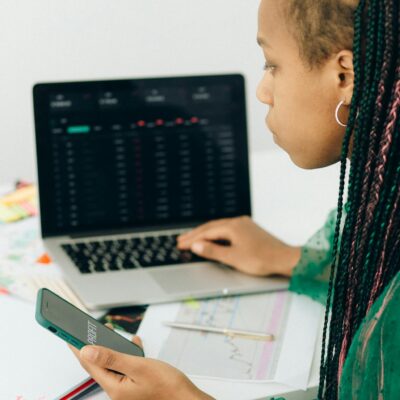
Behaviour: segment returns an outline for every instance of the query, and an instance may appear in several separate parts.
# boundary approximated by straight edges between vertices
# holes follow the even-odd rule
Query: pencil
[[[197,331],[214,333],[223,334],[230,337],[236,337],[250,339],[255,340],[268,341],[272,341],[275,339],[273,334],[242,330],[233,329],[229,328],[222,328],[200,325],[188,324],[184,323],[164,321],[164,325],[174,328],[192,330]]]

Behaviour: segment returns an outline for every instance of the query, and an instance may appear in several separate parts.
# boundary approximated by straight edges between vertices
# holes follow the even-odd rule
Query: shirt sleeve
[[[301,250],[301,256],[299,261],[293,271],[289,286],[289,290],[308,296],[324,305],[326,304],[327,295],[331,266],[333,249],[333,244],[336,221],[337,213],[337,209],[331,210],[324,224],[306,243]]]
[[[374,303],[355,335],[346,358],[339,387],[339,399],[346,399],[365,400],[369,399],[390,400],[398,400],[400,396],[400,281],[400,273],[397,274]]]

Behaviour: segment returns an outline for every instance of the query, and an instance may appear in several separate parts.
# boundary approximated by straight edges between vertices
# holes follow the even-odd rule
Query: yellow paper
[[[19,218],[20,220],[20,215],[12,210],[11,209],[0,202],[0,221],[5,222],[13,222],[18,220]]]

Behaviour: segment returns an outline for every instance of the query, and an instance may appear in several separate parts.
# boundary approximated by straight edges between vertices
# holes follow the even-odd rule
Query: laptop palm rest
[[[179,270],[168,269],[161,269],[149,272],[153,279],[157,282],[159,286],[169,294],[182,294],[186,293],[195,295],[198,292],[214,292],[226,294],[230,292],[241,291],[248,285],[253,291],[255,286],[259,286],[261,290],[268,290],[269,283],[270,279],[264,279],[259,277],[255,277],[238,272],[224,265],[207,263],[200,263],[202,264],[192,265],[185,269],[180,267]],[[276,285],[287,286],[286,280],[278,280]],[[190,283],[190,289],[188,289],[188,283]],[[275,285],[271,282],[271,286]]]

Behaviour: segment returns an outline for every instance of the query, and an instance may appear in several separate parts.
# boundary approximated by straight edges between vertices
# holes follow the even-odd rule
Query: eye
[[[268,63],[268,61],[265,61],[265,62],[263,66],[263,70],[271,72],[271,73],[275,70],[276,66]]]

